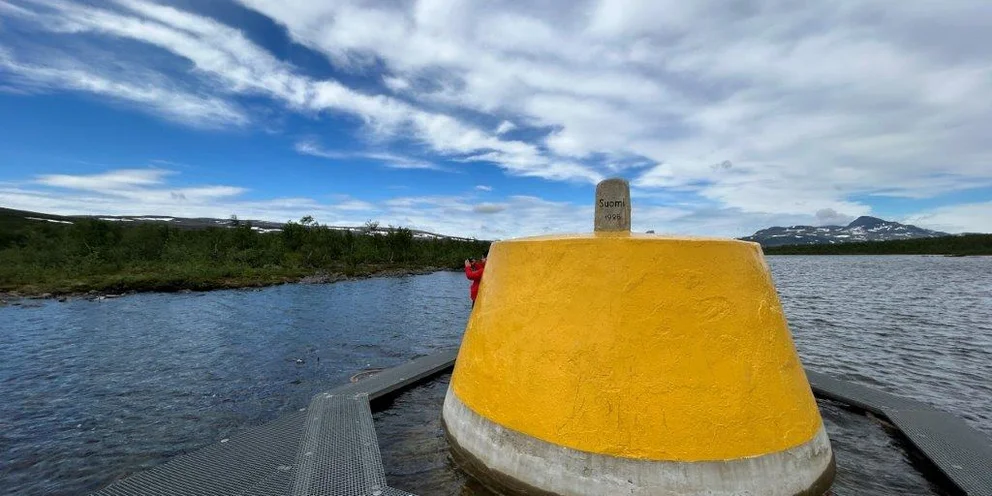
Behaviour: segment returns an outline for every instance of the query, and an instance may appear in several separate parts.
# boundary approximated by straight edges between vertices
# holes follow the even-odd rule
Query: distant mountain
[[[229,228],[235,226],[235,220],[231,219],[201,218],[190,218],[152,215],[134,216],[65,216],[17,210],[0,207],[0,229],[26,222],[41,222],[64,225],[70,225],[81,219],[97,219],[108,222],[119,223],[123,225],[144,224],[164,224],[174,227],[186,229],[203,229],[211,227]],[[286,223],[241,219],[237,223],[242,225],[251,224],[251,229],[262,233],[275,232],[280,232]],[[470,239],[443,235],[421,230],[411,229],[415,238],[426,239],[448,239],[466,241]],[[324,226],[330,229],[343,231],[364,232],[368,231],[368,226]],[[374,231],[379,234],[386,234],[393,228],[375,226]]]
[[[760,230],[752,235],[740,239],[759,243],[766,247],[793,245],[831,244],[868,241],[882,241],[946,236],[950,234],[862,215],[846,226],[805,226],[773,227]]]

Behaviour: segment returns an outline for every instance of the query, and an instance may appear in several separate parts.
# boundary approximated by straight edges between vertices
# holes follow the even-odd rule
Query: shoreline
[[[38,291],[24,290],[0,291],[0,308],[7,306],[22,306],[25,300],[55,300],[61,302],[71,300],[84,299],[92,301],[117,298],[142,293],[187,293],[239,289],[263,288],[287,284],[327,284],[383,277],[401,277],[430,274],[437,272],[457,272],[457,269],[430,266],[417,268],[397,267],[370,268],[354,273],[348,274],[344,272],[316,273],[300,276],[278,276],[267,278],[223,278],[205,282],[200,281],[190,284],[175,283],[159,281],[145,284],[133,284],[109,290],[86,289],[70,291]]]
[[[770,252],[764,252],[764,256],[843,256],[847,257],[868,256],[916,256],[935,257],[958,258],[992,257],[992,253],[837,253],[815,252],[810,253],[798,252],[779,252],[774,251]]]

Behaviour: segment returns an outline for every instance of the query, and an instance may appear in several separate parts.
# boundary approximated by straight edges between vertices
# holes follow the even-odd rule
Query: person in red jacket
[[[470,292],[473,307],[476,299],[486,263],[486,258],[482,258],[481,260],[465,260],[465,273],[467,278],[472,281]]]

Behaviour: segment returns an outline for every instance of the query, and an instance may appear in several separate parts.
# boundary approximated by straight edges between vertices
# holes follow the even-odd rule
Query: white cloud
[[[335,207],[340,210],[345,211],[367,212],[375,210],[375,206],[371,203],[358,199],[346,194],[340,194],[338,195],[332,195],[332,197],[335,201]]]
[[[81,62],[68,59],[50,61],[47,66],[25,63],[15,59],[9,51],[0,46],[0,75],[9,72],[13,88],[23,90],[28,88],[34,91],[47,91],[62,89],[91,93],[139,105],[144,109],[173,121],[197,127],[245,126],[251,120],[238,105],[213,97],[201,96],[173,87],[164,82],[162,76],[153,72],[130,68],[112,77],[96,72]]]
[[[294,146],[294,149],[299,153],[307,155],[335,160],[342,160],[351,157],[348,153],[326,150],[315,141],[310,139],[298,141]]]
[[[314,140],[303,140],[296,143],[295,150],[299,153],[338,161],[361,160],[370,160],[380,162],[386,167],[398,169],[424,169],[444,171],[446,169],[434,163],[414,158],[383,152],[346,152],[327,150],[322,147]]]
[[[34,12],[23,8],[13,4],[2,1],[0,4],[0,12],[2,12],[13,17],[29,18],[34,16]],[[0,22],[2,22],[1,18]]]
[[[500,123],[495,131],[497,135],[501,135],[517,128],[515,124],[509,121],[505,120]]]
[[[688,217],[707,212],[721,226],[779,219],[827,222],[871,213],[872,198],[879,195],[918,199],[992,185],[992,149],[985,131],[992,126],[992,62],[985,49],[992,41],[988,10],[976,1],[918,2],[893,8],[887,1],[844,0],[787,5],[771,0],[757,0],[731,6],[718,1],[589,0],[577,2],[488,2],[425,0],[402,2],[238,0],[285,27],[290,38],[326,56],[335,69],[372,80],[360,90],[331,79],[321,79],[274,56],[238,29],[207,17],[140,0],[120,0],[99,4],[29,0],[2,4],[15,20],[40,30],[32,43],[53,44],[75,37],[107,39],[156,47],[182,62],[181,70],[145,67],[136,72],[115,70],[67,46],[50,47],[59,57],[21,57],[12,47],[0,60],[0,88],[84,91],[128,102],[172,120],[211,127],[251,124],[241,102],[261,96],[279,103],[283,109],[316,118],[356,117],[373,143],[412,142],[431,160],[403,162],[401,157],[369,152],[395,167],[419,167],[429,163],[493,162],[511,175],[589,184],[607,175],[625,175],[637,189],[694,196],[705,207],[691,206]],[[296,146],[300,153],[345,159],[317,146]],[[553,205],[535,204],[533,211],[555,212]],[[23,39],[9,42],[22,51]],[[982,211],[962,208],[957,215]]]
[[[508,207],[504,204],[492,203],[481,203],[474,205],[473,212],[481,214],[492,214],[504,211]]]
[[[817,225],[845,225],[854,220],[854,217],[847,215],[840,214],[835,210],[829,208],[825,209],[822,209],[816,212],[815,215],[817,221]]]
[[[479,185],[475,186],[475,189],[480,191],[489,192],[493,191],[493,187],[486,185]]]
[[[165,177],[174,172],[162,169],[150,169],[123,169],[88,175],[51,174],[38,176],[36,182],[43,185],[55,187],[93,191],[117,191],[123,189],[134,189],[163,183]]]
[[[992,151],[980,132],[992,123],[992,62],[979,47],[990,42],[987,12],[968,0],[893,9],[884,1],[846,1],[789,5],[760,0],[735,9],[716,1],[686,2],[639,0],[547,3],[539,7],[524,3],[491,4],[429,1],[372,6],[358,2],[240,0],[285,26],[293,39],[323,53],[342,68],[360,71],[383,62],[394,77],[443,76],[441,88],[413,95],[421,100],[514,117],[514,121],[556,129],[543,143],[556,157],[544,166],[598,154],[638,155],[660,165],[633,179],[643,188],[682,188],[741,211],[808,215],[829,208],[849,217],[871,211],[869,205],[849,200],[852,196],[878,194],[918,197],[956,191],[992,179]],[[709,167],[727,160],[742,166],[730,175]]]
[[[378,212],[373,204],[347,196],[337,198],[333,203],[322,203],[309,198],[275,198],[252,200],[243,198],[246,188],[233,185],[202,185],[178,186],[170,182],[179,173],[160,169],[120,169],[94,174],[50,174],[38,176],[31,180],[0,186],[0,204],[8,208],[68,215],[161,215],[181,217],[204,217],[225,218],[232,214],[247,219],[282,221],[299,218],[304,215],[316,215],[323,221],[357,225]]]
[[[360,156],[373,160],[379,161],[387,167],[398,169],[426,169],[444,171],[448,170],[432,162],[422,160],[389,153],[374,153],[364,153]]]
[[[935,230],[954,233],[966,232],[979,233],[992,233],[992,201],[986,202],[969,203],[942,207],[908,216],[903,222]]]
[[[52,174],[39,176],[34,180],[36,184],[51,188],[92,193],[105,197],[100,203],[112,205],[117,199],[152,204],[178,202],[193,204],[210,202],[229,197],[234,197],[248,191],[242,187],[214,185],[174,188],[163,187],[166,178],[175,172],[159,169],[121,169],[96,174],[84,175]]]
[[[227,93],[237,95],[261,95],[273,98],[300,112],[337,112],[362,117],[370,134],[387,137],[404,130],[436,153],[453,157],[474,155],[476,160],[492,161],[512,174],[570,181],[594,181],[600,176],[581,164],[561,162],[542,153],[535,145],[518,141],[504,141],[466,122],[445,114],[424,110],[389,96],[368,94],[349,88],[334,80],[317,80],[301,74],[294,68],[253,43],[240,31],[211,19],[174,8],[138,0],[116,0],[117,8],[99,8],[81,4],[65,3],[51,5],[54,14],[38,12],[39,27],[62,33],[90,33],[154,45],[184,59],[193,65],[195,75],[206,79]],[[106,92],[112,94],[120,88],[110,88]]]
[[[383,77],[383,83],[386,87],[395,92],[401,92],[410,88],[410,83],[406,79],[395,77]]]

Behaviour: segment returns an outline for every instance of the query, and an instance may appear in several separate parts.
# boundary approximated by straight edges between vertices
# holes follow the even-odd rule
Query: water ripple
[[[957,258],[912,256],[858,257],[782,257],[769,257],[769,262],[799,352],[806,367],[925,402],[961,417],[978,429],[992,436],[992,278],[992,257]]]
[[[341,384],[359,369],[394,366],[408,359],[458,345],[468,312],[467,283],[459,273],[439,273],[425,276],[185,294],[144,294],[103,301],[44,302],[36,306],[0,308],[0,479],[9,494],[79,494],[102,487],[114,479],[159,464],[171,456],[193,450],[305,405],[314,393]],[[981,431],[992,434],[992,258],[892,257],[771,257],[769,261],[800,354],[807,367],[895,393],[910,396],[961,416]],[[821,405],[842,468],[842,489],[884,481],[892,487],[911,487],[913,477],[889,475],[892,470],[910,471],[905,461],[886,466],[886,460],[903,456],[881,428],[866,419]],[[441,386],[426,387],[415,409],[377,417],[382,438],[413,437],[384,445],[384,456],[415,446],[432,451],[422,467],[406,456],[396,470],[421,481],[427,489],[467,483],[445,460],[434,423],[411,429],[403,419],[435,415]],[[851,465],[841,455],[869,462]],[[930,493],[924,486],[904,493]]]

